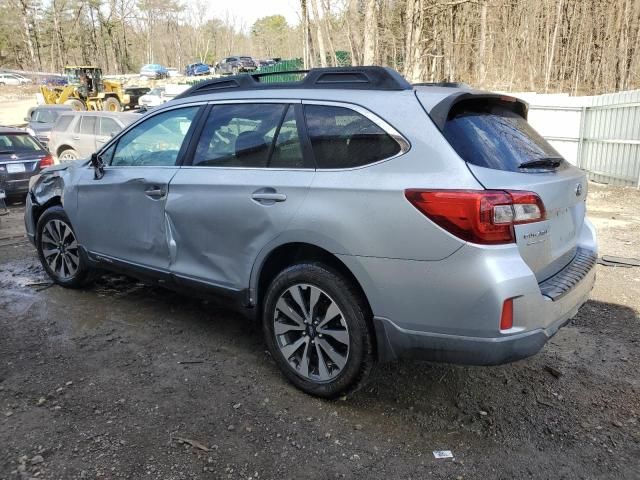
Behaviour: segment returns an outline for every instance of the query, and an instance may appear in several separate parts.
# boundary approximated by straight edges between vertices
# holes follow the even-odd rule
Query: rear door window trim
[[[308,105],[331,106],[349,109],[362,115],[384,131],[400,146],[400,150],[394,155],[367,164],[349,167],[335,168],[317,168],[318,171],[328,172],[337,171],[346,171],[357,170],[381,164],[406,154],[411,148],[410,142],[396,129],[390,124],[380,117],[369,110],[359,105],[346,102],[311,100],[302,100],[302,105]],[[311,146],[305,117],[305,137],[309,143],[309,149]],[[318,164],[314,156],[314,164]]]

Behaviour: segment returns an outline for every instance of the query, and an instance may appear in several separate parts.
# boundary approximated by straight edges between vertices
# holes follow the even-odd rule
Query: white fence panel
[[[529,121],[569,162],[586,170],[590,179],[605,183],[640,187],[640,91],[631,91],[588,97],[571,97],[564,95],[541,95],[528,93],[516,94],[530,104]]]

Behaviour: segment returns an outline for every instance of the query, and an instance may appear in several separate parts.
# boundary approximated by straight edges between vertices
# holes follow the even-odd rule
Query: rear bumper
[[[559,315],[550,326],[505,336],[495,337],[472,337],[432,333],[402,329],[386,318],[374,317],[374,323],[378,344],[378,356],[381,361],[389,361],[401,358],[417,358],[430,361],[472,365],[496,365],[516,361],[536,354],[555,333],[570,321],[587,300],[595,281],[595,265],[587,275],[559,300],[555,302],[548,298],[541,301],[539,315]]]
[[[29,188],[29,178],[23,179],[14,179],[8,178],[2,183],[2,187],[5,192],[7,196],[12,195],[12,196],[26,194]]]
[[[383,361],[406,357],[462,364],[491,365],[515,361],[535,354],[564,325],[573,317],[587,300],[595,281],[595,259],[597,250],[594,227],[586,220],[579,236],[578,249],[573,261],[551,278],[539,283],[532,271],[522,258],[516,245],[488,248],[467,244],[448,257],[438,261],[419,261],[338,255],[357,278],[370,304],[373,313],[379,360]],[[506,299],[513,299],[513,328],[500,330],[500,320],[503,304]]]

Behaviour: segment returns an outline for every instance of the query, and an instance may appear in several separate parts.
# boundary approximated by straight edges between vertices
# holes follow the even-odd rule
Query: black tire
[[[350,394],[356,391],[365,384],[375,362],[373,345],[374,337],[366,304],[359,290],[348,280],[325,264],[318,262],[310,262],[294,265],[287,268],[277,275],[268,288],[263,304],[262,321],[266,344],[276,363],[290,382],[306,393],[323,398],[331,399]],[[289,288],[299,284],[309,285],[320,289],[327,294],[340,310],[348,331],[348,354],[346,362],[338,374],[332,379],[321,382],[302,376],[280,350],[274,327],[276,319],[276,304]],[[314,336],[319,331],[314,329]]]
[[[76,98],[72,98],[65,101],[64,104],[67,105],[71,106],[71,108],[75,111],[85,111],[86,107],[84,103],[80,100]]]
[[[119,99],[117,99],[113,97],[109,97],[104,100],[103,105],[103,109],[104,111],[113,112],[118,112],[122,111],[122,106],[118,100]]]
[[[56,283],[64,287],[77,289],[85,286],[92,280],[92,272],[88,265],[86,260],[79,248],[72,249],[67,245],[67,251],[73,251],[77,259],[77,268],[75,272],[67,276],[64,276],[54,270],[45,258],[45,250],[51,251],[51,247],[55,245],[51,240],[53,239],[45,230],[48,225],[51,229],[51,223],[56,221],[61,222],[70,229],[75,240],[75,233],[66,214],[61,206],[52,206],[45,211],[39,218],[36,229],[36,245],[39,258],[43,267],[52,280]],[[63,272],[69,271],[65,267],[61,267]],[[63,260],[61,258],[59,265],[62,265]]]

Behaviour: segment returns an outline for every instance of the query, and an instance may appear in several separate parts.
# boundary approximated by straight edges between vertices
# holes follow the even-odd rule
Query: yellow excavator
[[[101,110],[113,112],[121,111],[129,107],[136,107],[138,98],[149,90],[148,88],[124,88],[120,82],[102,79],[102,71],[99,67],[91,66],[68,66],[63,69],[67,84],[62,87],[49,87],[42,85],[40,89],[46,104],[63,104],[70,105],[75,111],[90,110],[97,111]]]

